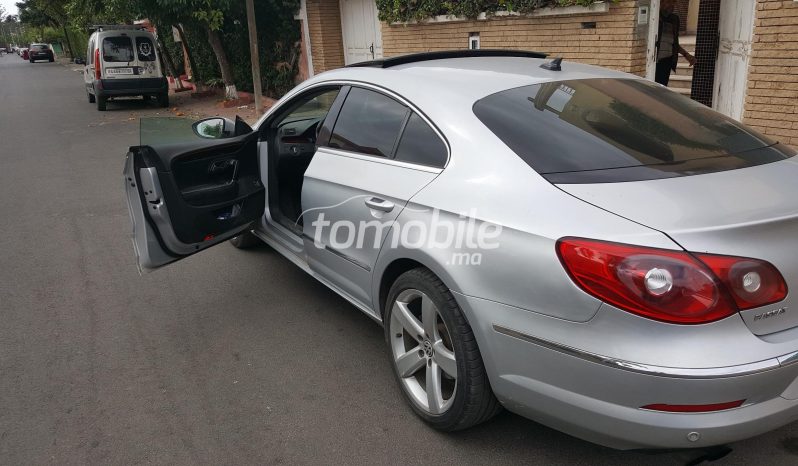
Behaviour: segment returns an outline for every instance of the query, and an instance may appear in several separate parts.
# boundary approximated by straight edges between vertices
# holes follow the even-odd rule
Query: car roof
[[[361,81],[389,89],[416,103],[445,95],[449,98],[468,99],[471,103],[488,95],[508,89],[547,82],[597,78],[642,79],[638,76],[585,64],[562,61],[560,71],[552,71],[539,67],[551,59],[516,57],[470,57],[468,58],[452,58],[414,62],[385,68],[371,67],[350,67],[333,70],[318,75],[309,82],[319,82],[335,80]]]

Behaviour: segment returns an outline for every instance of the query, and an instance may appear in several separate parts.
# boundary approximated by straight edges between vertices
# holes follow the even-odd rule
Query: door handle
[[[393,210],[395,205],[391,202],[376,197],[372,197],[365,200],[365,205],[372,209],[377,210],[384,212],[389,212]]]
[[[372,59],[376,58],[375,57],[374,50],[374,44],[372,43],[369,49],[371,54],[372,54]]]

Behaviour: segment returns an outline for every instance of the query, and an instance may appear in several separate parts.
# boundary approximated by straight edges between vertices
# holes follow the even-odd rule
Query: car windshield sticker
[[[151,44],[147,41],[143,41],[139,43],[139,54],[143,56],[144,57],[150,58],[150,57],[152,53],[152,48]]]

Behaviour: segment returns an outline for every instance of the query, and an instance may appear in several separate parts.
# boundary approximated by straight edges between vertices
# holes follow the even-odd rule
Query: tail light
[[[782,276],[773,265],[760,260],[707,254],[697,254],[576,238],[564,238],[557,242],[557,253],[568,274],[577,285],[591,295],[621,309],[645,317],[671,323],[686,324],[699,324],[719,320],[742,310],[763,306],[783,300],[787,293],[787,286]]]
[[[95,49],[94,57],[95,71],[95,79],[99,80],[100,78],[101,80],[101,71],[100,56],[99,49]]]

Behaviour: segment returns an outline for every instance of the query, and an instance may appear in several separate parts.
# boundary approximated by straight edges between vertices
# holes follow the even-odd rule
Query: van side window
[[[147,37],[136,37],[136,50],[139,61],[155,61],[156,57],[155,48],[151,40]]]
[[[121,36],[116,37],[108,37],[104,39],[102,45],[103,61],[108,62],[130,62],[134,60],[133,47],[129,37]]]
[[[409,109],[393,99],[377,92],[355,87],[349,93],[339,114],[329,143],[330,147],[366,154],[384,157],[390,157]]]

